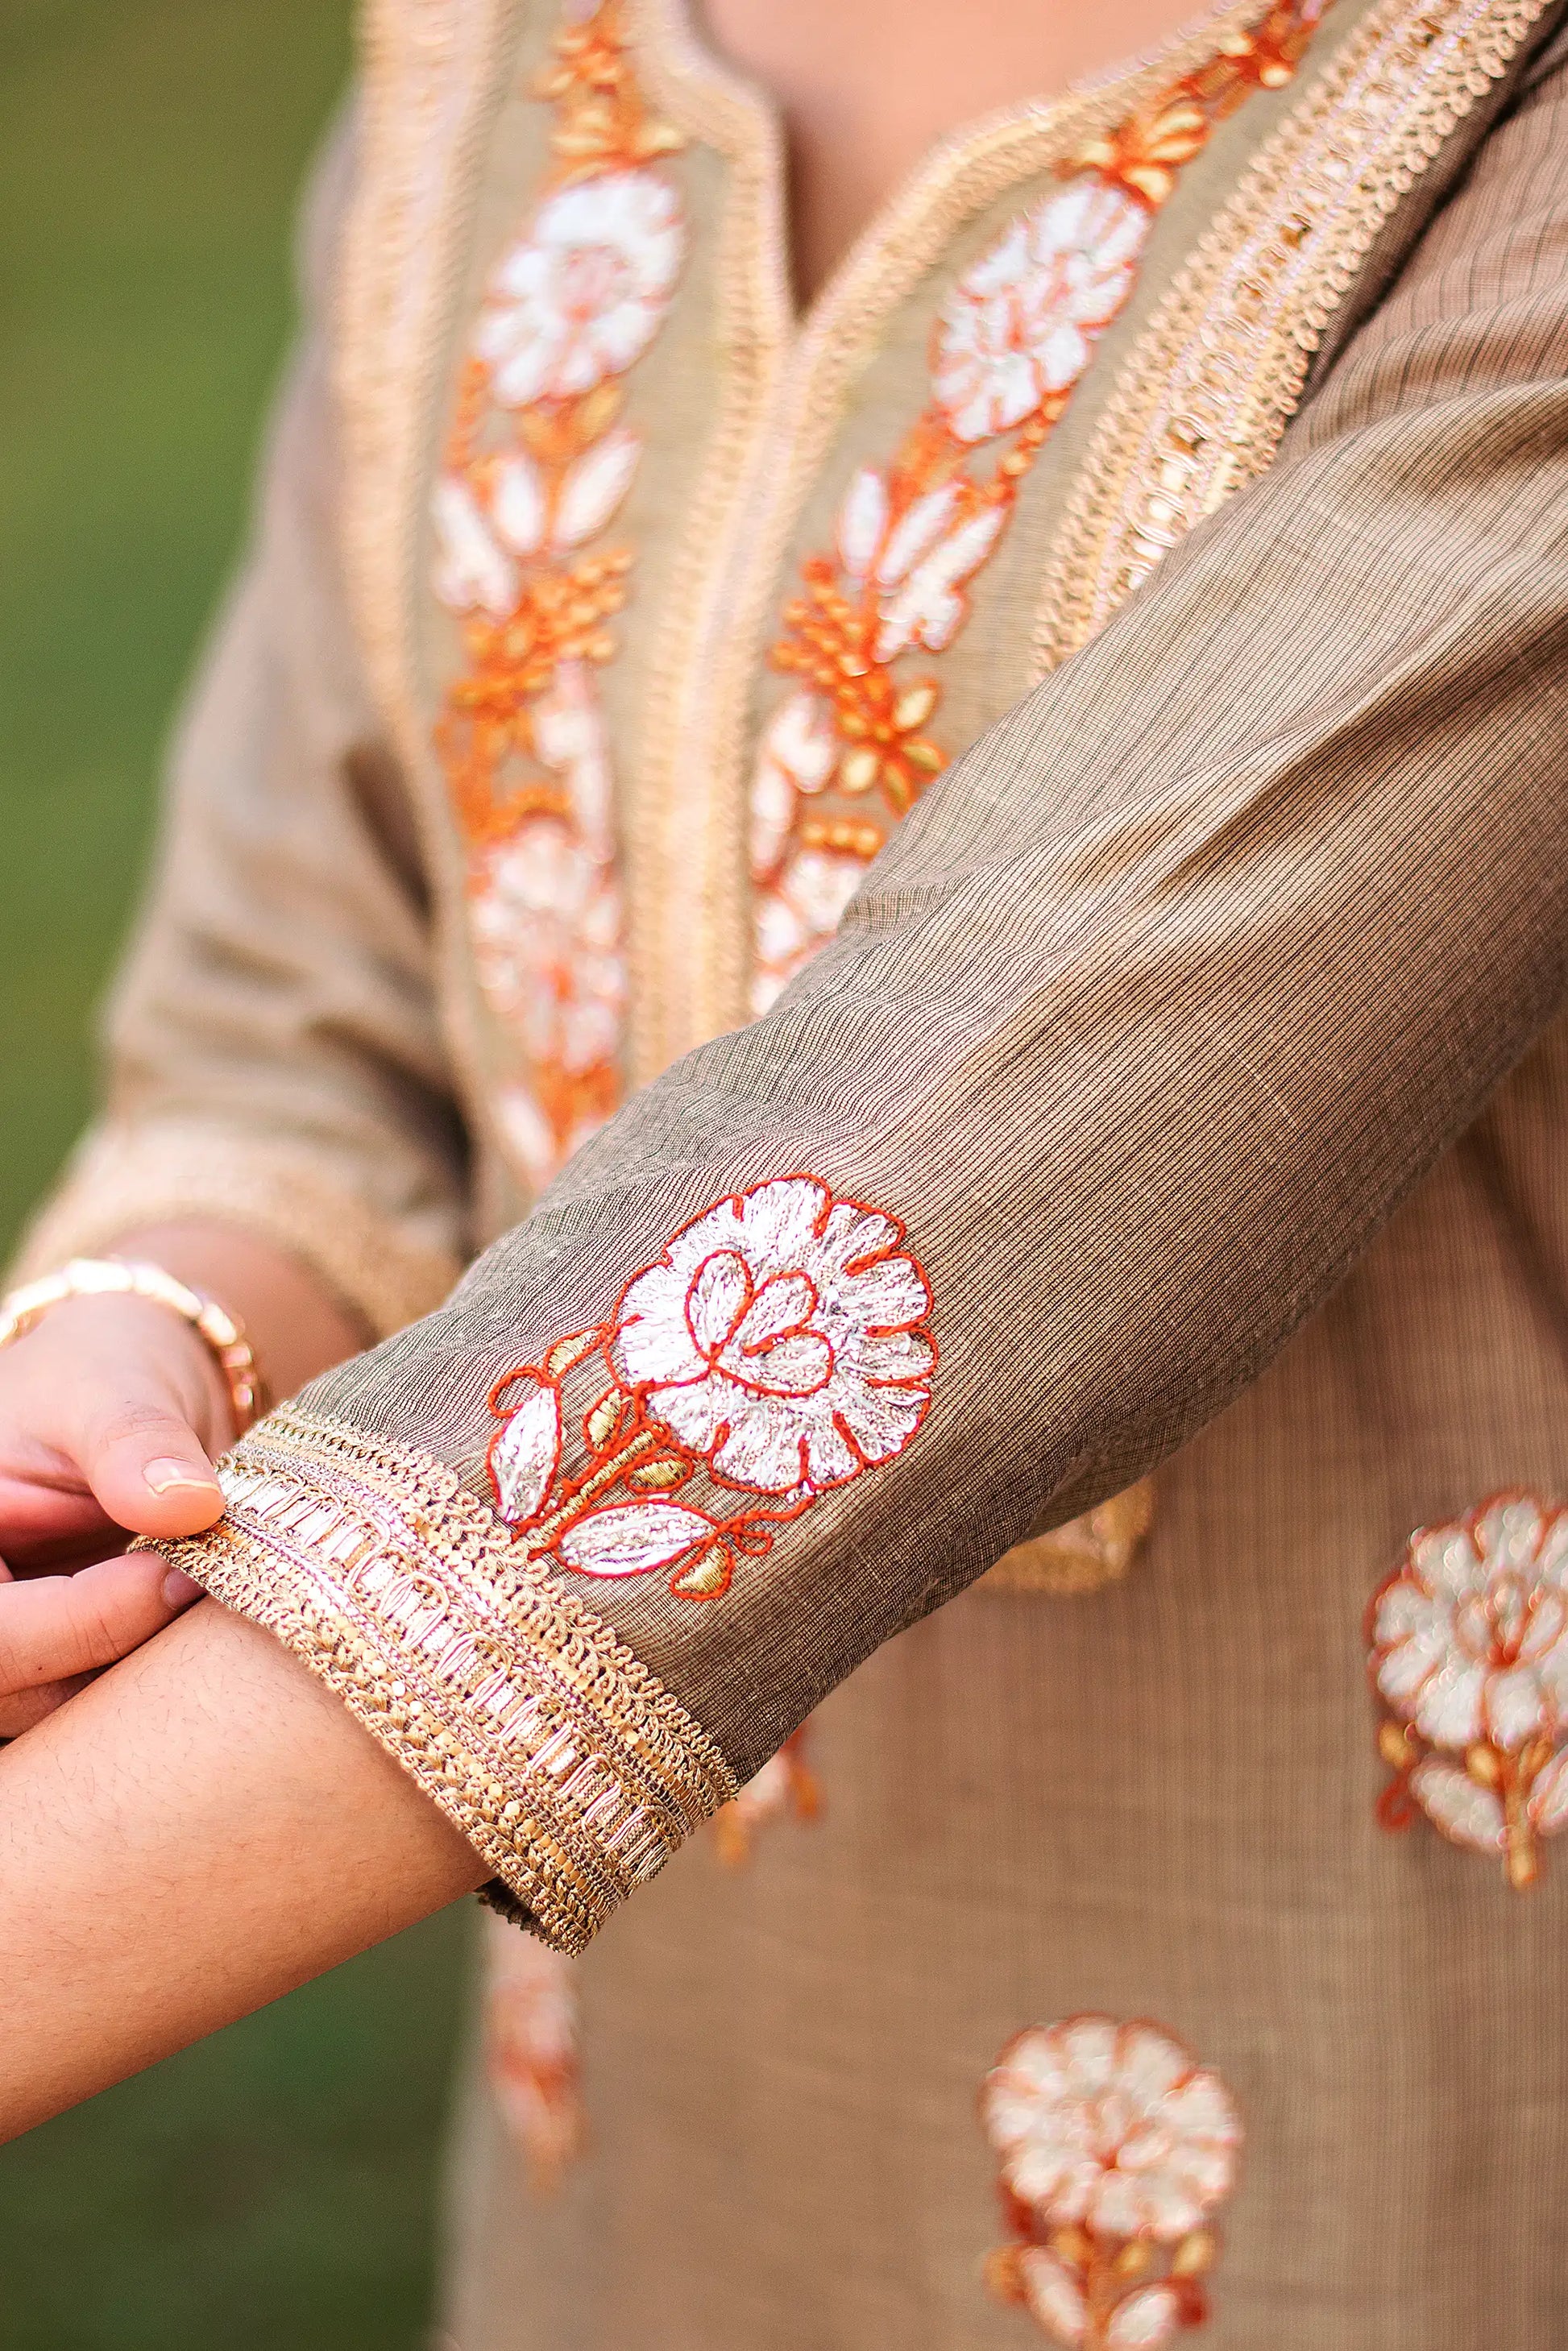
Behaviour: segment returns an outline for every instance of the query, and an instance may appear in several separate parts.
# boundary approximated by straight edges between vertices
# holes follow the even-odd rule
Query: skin
[[[332,1697],[269,1637],[220,1610],[153,1554],[124,1555],[124,1531],[167,1538],[198,1531],[222,1514],[211,1462],[233,1435],[225,1384],[202,1340],[168,1310],[131,1299],[94,1299],[56,1308],[0,1361],[0,2137],[9,2137],[267,2001],[476,1886],[486,1873],[465,1841]],[[946,130],[1032,92],[1050,92],[1155,42],[1186,20],[1188,0],[1102,0],[1097,9],[1050,10],[1034,0],[707,0],[710,37],[741,70],[774,91],[786,121],[796,286],[810,299],[873,211]],[[246,1235],[186,1224],[121,1236],[118,1254],[148,1257],[215,1296],[244,1319],[274,1396],[284,1396],[365,1343],[349,1313],[299,1264]]]

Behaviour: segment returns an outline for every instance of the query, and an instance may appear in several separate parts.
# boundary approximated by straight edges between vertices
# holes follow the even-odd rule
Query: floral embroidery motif
[[[1411,1537],[1402,1566],[1375,1594],[1367,1619],[1373,1687],[1389,1709],[1379,1729],[1377,1748],[1396,1775],[1378,1802],[1378,1819],[1390,1830],[1408,1827],[1417,1806],[1454,1844],[1501,1859],[1510,1884],[1520,1891],[1533,1884],[1540,1871],[1539,1841],[1568,1824],[1568,1512],[1520,1492],[1490,1498],[1459,1520],[1420,1531]]]
[[[968,619],[967,590],[1005,535],[1023,482],[1092,360],[1096,342],[1129,299],[1153,220],[1173,193],[1179,172],[1254,89],[1281,87],[1292,75],[1328,0],[1276,0],[1252,31],[1232,35],[1210,61],[1179,78],[1108,135],[1092,138],[1059,166],[1063,184],[1018,215],[953,287],[932,331],[929,402],[885,466],[861,465],[839,505],[833,549],[804,562],[800,594],[787,606],[772,665],[800,681],[763,729],[751,786],[755,966],[753,1008],[759,1015],[832,933],[862,875],[895,823],[946,763],[929,730],[942,695],[936,676],[905,668],[911,656],[944,653]],[[988,475],[973,465],[976,452],[1009,436]]]
[[[925,1421],[936,1360],[929,1284],[896,1219],[853,1199],[838,1198],[814,1176],[776,1177],[712,1205],[670,1238],[661,1257],[632,1277],[605,1323],[559,1340],[540,1364],[508,1372],[491,1395],[500,1425],[488,1449],[498,1512],[533,1555],[580,1574],[612,1579],[674,1566],[673,1593],[697,1600],[727,1591],[738,1556],[766,1556],[778,1526],[797,1518],[821,1495],[897,1458]],[[585,1464],[575,1476],[562,1476],[569,1380],[580,1384]]]
[[[620,420],[621,380],[644,353],[664,320],[685,256],[686,233],[678,190],[658,161],[683,142],[646,110],[629,64],[619,0],[606,0],[583,19],[566,23],[537,89],[556,106],[552,169],[530,220],[493,274],[474,332],[434,504],[435,595],[462,623],[464,663],[446,692],[436,738],[468,854],[467,897],[477,981],[506,1037],[512,1062],[496,1089],[498,1112],[523,1173],[538,1188],[615,1106],[627,987],[623,907],[615,835],[612,774],[595,673],[616,650],[608,623],[625,600],[632,552],[600,544],[630,490],[643,453],[640,435]]]
[[[1071,2351],[1152,2351],[1207,2315],[1202,2280],[1214,2266],[1219,2245],[1207,2219],[1232,2191],[1243,2131],[1225,2084],[1163,2030],[1148,2022],[1081,2015],[1019,2033],[1004,2050],[981,2093],[981,2122],[999,2155],[1003,2205],[1016,2240],[989,2257],[987,2280],[998,2298],[1025,2308],[1047,2339]]]
[[[509,1922],[497,1922],[488,1938],[486,2003],[486,2042],[489,2082],[507,2130],[528,2166],[530,2182],[537,2195],[551,2194],[585,2146],[586,2129],[580,2096],[577,1980],[572,1961],[530,1935],[518,1934]]]
[[[760,1832],[787,1817],[803,1823],[817,1820],[822,1808],[820,1785],[807,1761],[810,1729],[810,1721],[800,1726],[768,1762],[714,1818],[714,1833],[720,1860],[727,1867],[742,1867],[750,1858],[754,1840]]]

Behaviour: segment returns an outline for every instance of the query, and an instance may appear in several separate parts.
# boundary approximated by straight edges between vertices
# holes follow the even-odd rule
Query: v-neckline
[[[1167,62],[1175,77],[1197,43],[1230,22],[1246,25],[1268,13],[1269,0],[1210,0],[1148,47],[1068,81],[1052,93],[1038,93],[965,119],[932,141],[888,186],[862,221],[810,297],[802,300],[797,284],[795,213],[784,108],[769,87],[729,60],[711,38],[699,0],[664,0],[661,16],[699,78],[719,89],[753,115],[766,144],[779,235],[777,302],[792,340],[806,340],[821,317],[837,309],[844,285],[857,275],[862,256],[883,244],[891,225],[915,205],[925,186],[946,179],[968,153],[1013,131],[1148,78]]]

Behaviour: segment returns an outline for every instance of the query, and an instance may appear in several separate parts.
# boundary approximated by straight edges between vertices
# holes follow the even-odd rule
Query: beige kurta
[[[1568,1494],[1563,994],[1568,490],[1568,155],[1555,8],[1473,0],[1226,6],[1121,76],[960,133],[886,209],[802,323],[789,314],[776,124],[664,4],[582,10],[388,0],[373,33],[335,285],[332,384],[309,358],[285,412],[251,570],[186,734],[165,872],[119,1003],[111,1115],[36,1237],[35,1264],[171,1212],[241,1218],[301,1253],[386,1332],[436,1302],[452,1265],[584,1147],[440,1312],[319,1384],[238,1449],[225,1526],[182,1562],[294,1646],[463,1825],[555,1952],[571,1953],[761,1766],[768,1772],[576,1961],[513,1938],[496,1999],[502,2106],[474,2090],[450,2324],[461,2351],[842,2351],[1162,2342],[1202,2321],[1213,2344],[1547,2351],[1568,2317],[1554,2248],[1568,2069],[1561,1968],[1568,1633],[1557,1522],[1499,1490]],[[1148,1538],[1125,1575],[1090,1591],[1098,1532],[987,1569],[1159,1465]]]

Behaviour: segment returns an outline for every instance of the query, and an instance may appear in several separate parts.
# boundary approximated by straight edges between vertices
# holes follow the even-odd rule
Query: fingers
[[[224,1498],[210,1459],[188,1422],[159,1402],[118,1403],[106,1411],[88,1415],[80,1435],[78,1464],[99,1505],[117,1525],[153,1537],[192,1534],[214,1524],[223,1512]]]
[[[98,1670],[122,1656],[159,1631],[200,1595],[198,1586],[151,1552],[103,1561],[73,1575],[0,1583],[0,1700],[16,1701],[47,1686]]]
[[[90,1680],[91,1677],[75,1677],[68,1680],[47,1683],[9,1697],[0,1697],[0,1740],[9,1740],[23,1735],[61,1707]]]

